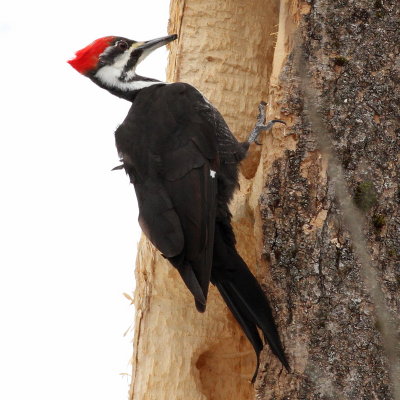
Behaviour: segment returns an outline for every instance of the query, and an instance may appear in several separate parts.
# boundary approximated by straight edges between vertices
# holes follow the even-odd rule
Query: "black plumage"
[[[231,133],[219,112],[193,87],[184,83],[154,85],[139,91],[125,120],[115,132],[116,145],[126,171],[135,187],[139,206],[139,222],[145,234],[179,272],[186,285],[194,296],[197,309],[204,312],[210,280],[216,286],[255,349],[258,357],[263,347],[257,329],[261,329],[273,352],[287,365],[269,305],[258,283],[236,250],[235,239],[231,224],[231,215],[228,205],[238,184],[238,165],[245,156],[249,146],[247,142],[239,143]]]
[[[215,285],[251,343],[257,355],[257,370],[263,344],[258,329],[262,331],[265,340],[285,367],[289,368],[268,302],[260,286],[235,248],[236,240],[232,229],[229,203],[238,184],[238,165],[245,158],[250,142],[239,143],[230,131],[222,116],[204,97],[200,92],[189,84],[179,83],[166,84],[134,75],[128,79],[129,73],[126,66],[139,59],[148,46],[137,49],[137,42],[129,41],[129,45],[134,49],[127,62],[121,69],[120,81],[115,84],[108,83],[97,71],[104,66],[104,57],[98,57],[102,62],[86,75],[99,85],[114,94],[133,102],[128,114],[115,133],[116,146],[124,168],[134,186],[139,206],[139,223],[147,237],[178,271],[194,298],[197,309],[201,312],[205,312],[209,283]],[[115,44],[111,41],[111,48],[104,51],[107,57],[114,53],[122,54],[125,46],[121,46],[121,38],[115,38]]]

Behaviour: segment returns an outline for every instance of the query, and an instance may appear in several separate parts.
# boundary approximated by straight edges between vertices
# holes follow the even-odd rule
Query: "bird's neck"
[[[112,71],[104,71],[99,70],[92,78],[95,83],[118,97],[125,99],[129,101],[133,101],[138,93],[143,89],[150,86],[155,85],[165,84],[165,83],[152,78],[149,78],[134,74],[129,80],[120,80],[118,76],[113,75]]]

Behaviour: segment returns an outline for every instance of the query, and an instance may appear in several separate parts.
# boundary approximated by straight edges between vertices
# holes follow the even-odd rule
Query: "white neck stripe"
[[[124,91],[133,91],[143,89],[143,88],[157,84],[163,83],[165,82],[153,81],[147,81],[135,80],[128,82],[121,81],[119,78],[120,74],[120,69],[108,65],[101,68],[96,72],[95,77],[99,79],[99,81],[108,87],[117,88]]]

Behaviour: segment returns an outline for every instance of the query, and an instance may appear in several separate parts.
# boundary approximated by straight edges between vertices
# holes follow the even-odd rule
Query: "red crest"
[[[98,62],[99,57],[104,51],[111,43],[115,36],[107,36],[96,40],[89,45],[75,53],[75,57],[67,62],[80,73],[84,74],[91,70],[95,68]]]

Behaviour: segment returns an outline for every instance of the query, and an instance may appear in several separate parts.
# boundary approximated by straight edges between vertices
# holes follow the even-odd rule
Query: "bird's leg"
[[[275,119],[270,121],[265,124],[266,112],[265,107],[266,109],[266,103],[262,100],[259,105],[259,113],[258,115],[256,124],[253,130],[250,134],[247,140],[248,143],[250,144],[254,142],[258,145],[262,145],[257,140],[258,137],[261,132],[270,130],[275,123],[282,123],[286,125],[286,124],[283,120]]]

